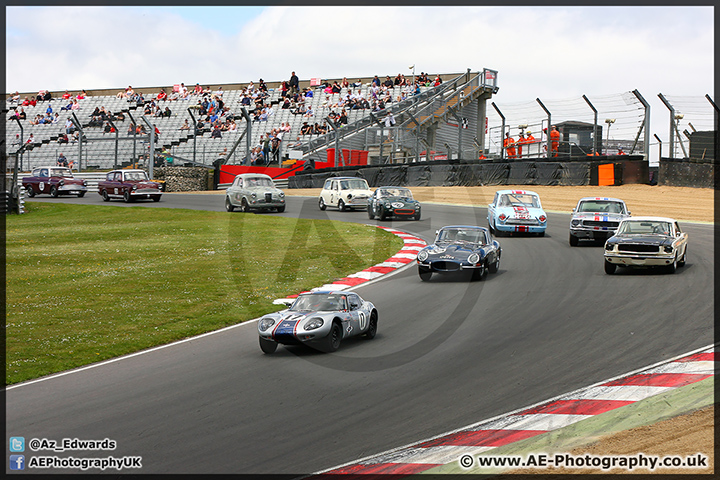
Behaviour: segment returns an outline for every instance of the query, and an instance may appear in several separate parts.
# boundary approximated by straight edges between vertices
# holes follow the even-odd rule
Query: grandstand
[[[389,89],[390,103],[383,109],[374,111],[370,108],[347,110],[348,124],[339,129],[337,136],[330,127],[327,134],[300,135],[303,122],[324,124],[331,111],[340,112],[343,108],[329,108],[348,92],[346,87],[339,93],[326,93],[318,79],[302,81],[299,87],[312,90],[313,96],[304,100],[315,112],[314,117],[306,117],[281,108],[280,82],[270,83],[264,106],[272,105],[274,112],[265,122],[249,121],[256,107],[252,104],[246,107],[244,116],[240,102],[244,90],[241,84],[213,86],[213,90],[223,87],[223,101],[237,124],[237,131],[223,131],[221,139],[210,137],[211,129],[206,126],[195,135],[192,127],[199,116],[195,109],[201,96],[191,94],[186,99],[156,101],[163,108],[170,107],[170,117],[143,115],[143,107],[163,88],[171,92],[174,87],[138,88],[147,94],[143,105],[117,97],[117,91],[90,91],[87,97],[78,101],[80,109],[72,111],[59,111],[69,101],[61,99],[62,92],[52,92],[54,99],[23,107],[27,119],[17,121],[9,118],[6,122],[6,144],[11,155],[20,147],[15,142],[19,134],[26,143],[32,134],[33,141],[22,152],[21,170],[25,171],[42,164],[54,164],[60,151],[81,170],[105,170],[129,165],[149,157],[150,135],[128,135],[128,126],[133,120],[150,130],[154,123],[161,134],[155,138],[155,153],[169,152],[174,165],[202,165],[210,167],[219,157],[227,164],[244,164],[250,148],[260,144],[261,136],[283,124],[291,125],[280,145],[280,158],[284,159],[298,151],[298,159],[326,161],[328,148],[333,148],[342,139],[342,149],[358,149],[369,151],[371,162],[382,163],[407,160],[434,151],[449,153],[471,152],[475,159],[484,132],[476,119],[484,117],[484,100],[497,90],[494,75],[468,72],[444,76],[447,80],[439,86],[423,86],[415,95],[398,86]],[[91,113],[97,108],[105,108],[113,117],[123,112],[124,120],[114,119],[117,133],[106,133],[102,126],[90,126]],[[69,116],[75,118],[82,127],[85,142],[57,143]],[[49,104],[59,115],[58,123],[33,125],[29,122],[39,114],[44,114]],[[364,78],[359,94],[367,99],[370,95],[371,78]],[[4,115],[8,118],[22,107],[9,101]],[[394,115],[395,125],[389,129],[384,126],[384,119],[390,112]],[[300,147],[288,147],[298,136],[302,143]],[[190,131],[179,129],[186,121],[191,125]],[[232,154],[226,157],[219,156],[225,149]],[[463,138],[460,123],[468,128]]]

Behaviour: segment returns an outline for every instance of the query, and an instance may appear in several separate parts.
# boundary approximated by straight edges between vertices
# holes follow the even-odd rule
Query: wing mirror
[[[276,305],[284,305],[288,307],[289,307],[294,303],[295,299],[291,298],[283,298],[279,299],[275,299],[272,303]]]

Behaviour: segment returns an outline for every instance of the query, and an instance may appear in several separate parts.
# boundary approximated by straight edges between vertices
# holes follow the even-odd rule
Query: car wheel
[[[372,206],[369,204],[367,208],[368,214],[368,218],[372,221],[375,217]]]
[[[432,272],[431,270],[419,267],[418,269],[418,273],[421,280],[425,282],[429,281],[432,276]]]
[[[480,268],[474,269],[472,272],[471,280],[474,281],[479,281],[484,279],[487,275],[488,269],[486,265],[484,265]]]
[[[488,266],[488,272],[493,274],[498,272],[500,263],[500,259],[499,254],[496,258],[495,262],[494,262]]]
[[[343,212],[346,211],[346,207],[344,201],[342,200],[338,200],[338,207],[339,211]]]
[[[421,215],[420,213],[416,213],[413,218],[415,221],[419,221],[421,219]]]
[[[685,266],[687,253],[687,247],[685,247],[685,250],[681,259],[677,262],[677,266],[680,267],[681,267]]]
[[[123,195],[123,199],[125,203],[130,203],[132,199],[129,190],[126,190]]]
[[[376,336],[377,330],[377,321],[378,323],[377,311],[373,310],[370,317],[368,330],[366,331],[365,335],[367,339],[372,339]]]
[[[235,207],[232,204],[229,198],[229,197],[226,196],[225,205],[226,211],[229,212],[233,212]]]
[[[26,186],[25,188],[27,196],[31,198],[35,196],[35,192],[32,186]]]
[[[673,274],[676,272],[678,264],[677,256],[675,256],[672,263],[666,266],[666,272],[669,274]]]
[[[103,201],[108,202],[110,201],[110,198],[107,192],[107,190],[102,190],[101,194]]]
[[[79,192],[77,196],[79,197],[77,198],[82,198],[84,197],[86,192],[82,191],[83,192]]]
[[[153,201],[155,202],[159,202],[161,198],[161,195],[154,195],[152,198]]]
[[[570,246],[574,247],[578,245],[579,241],[578,237],[571,234],[569,234],[569,242]]]
[[[57,188],[57,186],[53,185],[50,189],[50,194],[51,196],[56,198],[59,196],[59,192]]]
[[[275,352],[277,348],[278,344],[277,342],[269,340],[267,340],[261,337],[259,337],[259,344],[262,351],[266,354],[271,354]]]
[[[382,221],[386,220],[387,216],[387,213],[383,206],[380,206],[379,208],[379,212],[378,216],[381,221]]]
[[[505,236],[505,233],[502,231],[498,229],[497,230],[496,224],[493,224],[492,229],[496,237],[501,237]]]
[[[285,210],[286,206],[284,204],[283,206],[277,207],[277,212],[279,213],[283,213]]]
[[[240,211],[244,213],[248,213],[249,211],[249,207],[246,199],[244,198],[241,200]]]
[[[325,203],[323,198],[321,196],[319,199],[319,206],[320,210],[325,211],[327,207]]]
[[[606,274],[614,274],[616,270],[617,266],[617,265],[606,260],[604,263],[604,269]]]
[[[322,349],[324,352],[329,353],[335,352],[339,348],[342,338],[342,329],[339,323],[335,322],[332,326],[330,332],[326,338]]]

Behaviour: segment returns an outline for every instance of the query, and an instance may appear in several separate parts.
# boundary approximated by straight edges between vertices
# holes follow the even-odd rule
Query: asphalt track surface
[[[466,277],[434,276],[430,282],[421,282],[414,266],[356,290],[379,308],[379,328],[375,340],[348,339],[335,354],[322,354],[302,347],[280,348],[272,356],[260,353],[255,322],[88,369],[7,389],[7,440],[11,436],[56,439],[115,439],[118,448],[110,452],[72,452],[73,457],[142,456],[143,469],[124,473],[240,473],[309,474],[446,432],[616,376],[713,343],[713,226],[685,223],[681,225],[690,234],[687,264],[673,275],[650,271],[603,273],[601,244],[568,246],[569,215],[550,213],[546,237],[499,237],[503,252],[499,271],[476,283]],[[447,224],[487,224],[485,208],[424,204],[422,221],[369,221],[365,212],[319,211],[315,198],[289,197],[286,217],[324,218],[389,226],[412,233],[430,242],[436,229]],[[110,203],[120,208],[132,206],[223,210],[223,195],[166,194],[160,202]],[[91,192],[84,199],[35,197],[34,201],[103,204],[99,196]],[[40,454],[68,457],[69,453],[26,452],[27,457]]]

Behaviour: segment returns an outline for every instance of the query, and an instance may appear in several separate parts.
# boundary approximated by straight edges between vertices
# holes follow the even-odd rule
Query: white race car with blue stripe
[[[573,210],[570,223],[569,242],[570,246],[577,246],[580,239],[587,239],[591,240],[600,239],[605,240],[614,234],[622,220],[629,217],[630,213],[624,201],[616,198],[604,197],[584,197],[579,200],[577,205]]]
[[[300,294],[295,300],[282,298],[281,303],[291,304],[289,309],[263,316],[258,323],[259,343],[263,352],[269,354],[275,352],[278,344],[289,345],[306,345],[325,352],[332,352],[337,350],[342,340],[351,336],[362,335],[370,339],[375,337],[377,331],[378,313],[372,302],[364,301],[357,293],[346,291],[317,291]]]

